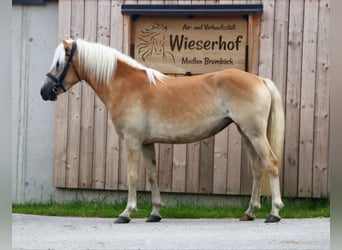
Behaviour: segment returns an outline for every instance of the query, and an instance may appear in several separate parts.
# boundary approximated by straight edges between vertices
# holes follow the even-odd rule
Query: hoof
[[[280,221],[281,219],[282,218],[273,215],[269,215],[269,216],[265,221],[265,223],[275,223]]]
[[[162,218],[159,216],[153,215],[151,215],[147,218],[146,222],[159,222]]]
[[[249,215],[245,214],[240,217],[240,221],[251,221],[255,219],[256,218]]]
[[[131,219],[126,217],[121,216],[117,218],[114,223],[119,224],[129,223]]]

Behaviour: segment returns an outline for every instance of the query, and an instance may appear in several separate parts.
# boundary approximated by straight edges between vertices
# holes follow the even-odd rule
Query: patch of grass
[[[108,204],[108,203],[93,201],[89,202],[73,201],[75,202],[59,203],[50,202],[46,204],[40,204],[36,203],[22,204],[21,205],[15,204],[12,207],[12,212],[15,213],[33,214],[38,215],[61,216],[91,217],[105,217],[103,218],[112,217],[116,217],[125,207],[125,203]]]
[[[330,203],[329,199],[312,199],[306,198],[304,199],[286,199],[284,200],[285,206],[281,211],[280,213],[283,218],[302,218],[325,217],[330,217]],[[269,204],[269,209],[271,209],[271,207]]]
[[[32,203],[19,205],[15,203],[12,207],[13,213],[19,213],[40,215],[59,216],[94,217],[115,218],[124,210],[126,203],[125,201],[117,203],[111,204],[99,201],[85,202],[76,201],[65,203],[56,203],[52,202],[45,204]],[[205,205],[198,205],[193,203],[189,204],[180,204],[173,206],[167,206],[162,208],[161,213],[164,218],[239,218],[248,207],[248,202],[241,207],[231,206]],[[301,218],[326,217],[330,217],[330,203],[328,199],[284,199],[285,206],[281,211],[280,215],[284,218]],[[133,218],[147,218],[152,208],[150,203],[146,201],[138,201],[138,211],[132,215]],[[259,218],[267,218],[271,209],[271,202],[269,197],[262,200],[262,209],[255,214]]]

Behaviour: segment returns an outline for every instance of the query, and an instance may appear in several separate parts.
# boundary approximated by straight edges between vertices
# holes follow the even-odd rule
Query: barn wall
[[[20,93],[13,96],[13,123],[15,127],[13,134],[14,169],[13,174],[13,200],[17,202],[59,200],[65,200],[100,194],[102,190],[127,190],[125,155],[121,141],[117,136],[104,106],[85,83],[80,84],[61,96],[55,105],[42,102],[39,95],[40,82],[51,62],[53,52],[59,37],[70,34],[75,38],[79,37],[109,45],[125,53],[129,52],[129,32],[128,19],[121,15],[121,5],[125,3],[137,4],[174,4],[176,1],[109,1],[60,0],[47,2],[45,6],[13,6],[13,35],[14,40],[13,53],[13,93]],[[274,80],[281,91],[286,113],[286,128],[284,156],[284,166],[281,172],[281,181],[282,191],[285,196],[302,197],[325,197],[329,196],[328,179],[329,99],[329,51],[328,47],[329,31],[330,0],[295,1],[255,0],[204,1],[177,1],[179,3],[208,4],[222,4],[263,3],[264,9],[261,19],[254,27],[260,29],[259,49],[254,51],[252,71]],[[184,145],[157,144],[159,179],[161,190],[176,193],[193,193],[239,195],[249,194],[251,190],[251,174],[237,130],[233,125],[214,137],[200,142]],[[149,185],[145,177],[139,179],[139,190],[149,190]],[[37,23],[49,22],[49,30],[35,29]],[[140,167],[141,176],[145,176],[144,168]]]

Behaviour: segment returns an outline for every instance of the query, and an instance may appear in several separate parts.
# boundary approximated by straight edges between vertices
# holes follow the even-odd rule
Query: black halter
[[[62,72],[58,78],[52,75],[50,72],[46,74],[55,84],[52,88],[52,92],[55,94],[57,94],[61,88],[65,93],[67,91],[62,83],[64,79],[65,78],[70,66],[72,65],[74,70],[80,82],[81,80],[81,79],[74,65],[75,64],[72,64],[72,60],[77,47],[77,45],[75,41],[74,43],[73,41],[71,50],[70,52],[66,52],[66,56],[68,56],[69,57],[67,62],[64,67]]]

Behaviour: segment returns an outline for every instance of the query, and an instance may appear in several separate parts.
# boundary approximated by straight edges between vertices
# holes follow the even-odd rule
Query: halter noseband
[[[57,94],[60,88],[61,89],[65,92],[67,91],[62,83],[64,79],[65,78],[70,66],[72,65],[74,70],[77,76],[79,81],[81,81],[81,79],[74,65],[75,64],[72,64],[72,59],[76,50],[77,46],[76,42],[74,42],[73,41],[71,50],[70,52],[66,52],[66,56],[68,56],[69,57],[67,62],[65,65],[61,74],[58,78],[51,74],[50,72],[46,74],[55,84],[52,88],[52,92],[55,94]]]

